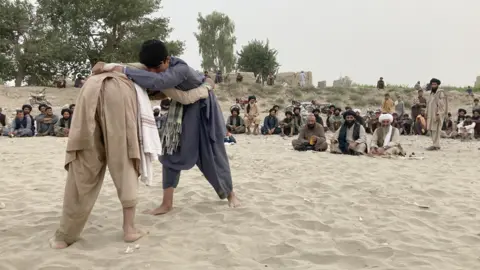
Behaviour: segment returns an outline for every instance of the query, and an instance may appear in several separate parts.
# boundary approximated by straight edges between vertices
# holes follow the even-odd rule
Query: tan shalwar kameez
[[[373,134],[370,146],[372,148],[379,148],[384,147],[388,148],[384,151],[385,154],[390,155],[401,155],[405,154],[400,144],[400,134],[399,129],[392,126],[392,134],[390,138],[390,143],[389,141],[388,145],[384,145],[385,138],[388,133],[388,128],[381,127],[377,128]]]
[[[367,150],[367,144],[366,146],[367,138],[365,129],[361,124],[360,127],[359,137],[357,140],[353,140],[354,126],[353,124],[352,127],[348,128],[347,126],[346,139],[348,143],[354,142],[358,143],[354,150],[356,152],[361,153],[365,153]],[[333,153],[339,154],[343,154],[340,148],[339,147],[338,139],[340,134],[341,127],[337,129],[332,138],[332,139],[336,140],[336,142],[331,144],[330,147],[330,152]]]
[[[248,129],[249,128],[253,125],[259,125],[261,121],[261,120],[259,117],[260,111],[256,103],[252,104],[250,104],[250,111],[247,113],[245,109],[245,115],[244,119],[245,125]]]
[[[446,114],[448,110],[448,103],[446,95],[443,89],[438,89],[435,94],[432,91],[428,98],[427,103],[427,128],[431,133],[432,138],[433,142],[433,147],[440,148],[440,140],[441,130]],[[437,119],[437,114],[438,116],[439,119]]]
[[[292,143],[294,150],[299,150],[307,143],[309,143],[312,137],[316,137],[316,141],[313,147],[315,151],[326,151],[328,147],[328,142],[327,144],[323,126],[315,122],[315,127],[312,129],[308,128],[308,125],[304,125],[300,130],[298,138],[293,140]]]
[[[115,71],[92,76],[88,78],[80,91],[76,102],[75,115],[71,124],[66,152],[65,168],[68,172],[65,190],[62,216],[60,226],[55,235],[55,241],[63,241],[70,245],[77,240],[85,225],[100,191],[107,166],[117,190],[117,193],[123,208],[135,207],[137,200],[137,193],[140,159],[140,151],[137,122],[137,95],[132,82],[124,75]],[[180,102],[186,104],[208,96],[208,88],[200,87],[182,94],[180,90],[168,89],[163,92]]]
[[[56,233],[55,241],[63,241],[70,245],[77,240],[86,223],[100,191],[107,166],[114,182],[120,202],[124,208],[136,206],[140,158],[140,152],[137,128],[137,97],[132,82],[119,73],[110,72],[89,77],[80,91],[76,103],[75,116],[71,124],[66,152],[65,169],[68,171],[64,197],[63,210],[60,226]]]

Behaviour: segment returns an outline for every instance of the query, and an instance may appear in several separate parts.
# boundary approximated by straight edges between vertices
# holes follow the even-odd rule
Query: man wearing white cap
[[[406,155],[402,148],[400,144],[400,134],[399,130],[391,125],[394,117],[390,114],[382,114],[379,118],[380,126],[374,132],[372,138],[370,149],[370,155]]]

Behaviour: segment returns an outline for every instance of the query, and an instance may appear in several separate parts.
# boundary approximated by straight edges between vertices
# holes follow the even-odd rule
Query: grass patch
[[[281,107],[285,104],[285,100],[282,98],[278,98],[276,99],[275,100],[275,104]]]
[[[220,95],[219,97],[218,95],[218,100],[224,102],[228,101],[229,99],[224,95]]]
[[[353,101],[353,105],[356,107],[364,107],[368,106],[368,105],[367,101],[363,99],[361,99]]]
[[[292,93],[295,98],[299,98],[303,97],[303,92],[299,89],[292,89]]]
[[[380,107],[382,103],[383,97],[381,96],[377,96],[379,97],[371,97],[367,99],[366,100],[367,105],[376,107]]]
[[[329,95],[331,96],[327,96],[327,102],[334,104],[339,104],[343,102],[343,100],[341,96],[339,95]]]

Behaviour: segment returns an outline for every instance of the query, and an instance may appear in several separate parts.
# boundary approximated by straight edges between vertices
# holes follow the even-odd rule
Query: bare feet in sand
[[[56,241],[55,238],[51,238],[50,240],[49,238],[49,243],[51,248],[54,249],[63,249],[68,247],[68,244],[66,242],[62,241]]]
[[[227,199],[228,199],[229,207],[235,208],[240,206],[241,204],[239,200],[236,196],[236,194],[232,191],[229,195]]]
[[[132,229],[134,230],[124,232],[124,241],[128,243],[134,242],[146,235],[149,233],[138,229]]]
[[[162,215],[167,213],[171,211],[173,207],[170,205],[166,205],[162,204],[162,205],[154,209],[150,210],[146,210],[141,213],[152,215]]]

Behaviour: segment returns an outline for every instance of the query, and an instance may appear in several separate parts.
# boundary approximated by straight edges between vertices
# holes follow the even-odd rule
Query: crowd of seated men
[[[59,115],[54,114],[52,107],[41,103],[38,107],[39,114],[35,116],[32,115],[32,106],[28,104],[24,104],[21,109],[16,110],[14,118],[8,123],[7,117],[2,113],[2,109],[0,107],[0,135],[12,137],[10,138],[19,137],[47,136],[68,137],[72,118],[75,107],[75,104],[68,105],[68,108],[63,108]]]
[[[305,120],[302,116],[300,107],[294,107],[293,111],[286,111],[282,120],[278,117],[279,106],[275,105],[269,110],[268,114],[263,120],[263,126],[260,117],[260,110],[255,96],[250,96],[243,117],[238,107],[231,108],[230,115],[226,120],[228,135],[245,133],[257,135],[261,134],[267,136],[271,135],[290,136],[299,135],[292,142],[293,149],[301,151],[305,150],[326,151],[328,147],[324,134],[327,130],[334,133],[330,146],[331,153],[359,155],[368,153],[373,155],[377,154],[381,155],[386,154],[403,155],[404,152],[399,142],[399,135],[428,135],[426,123],[427,119],[425,108],[426,102],[422,91],[419,91],[419,95],[415,100],[412,109],[412,117],[406,113],[386,113],[379,109],[371,116],[367,118],[362,117],[360,110],[347,107],[343,110],[338,107],[330,105],[325,122],[320,115],[320,109],[315,109]],[[480,106],[477,98],[472,110],[473,116],[466,115],[466,110],[459,109],[457,121],[452,122],[450,112],[443,125],[442,137],[449,138],[475,139],[480,138]],[[373,134],[372,140],[367,147],[366,133]],[[384,146],[386,141],[389,146]]]

